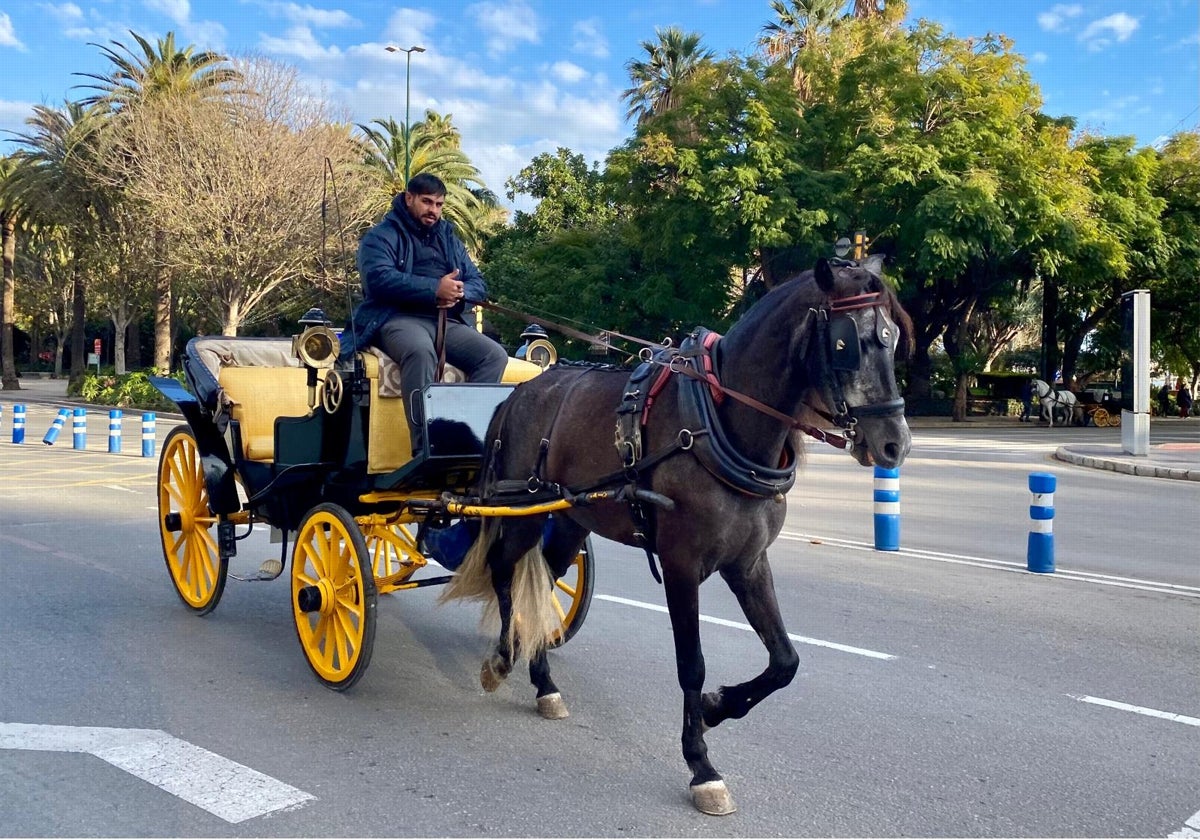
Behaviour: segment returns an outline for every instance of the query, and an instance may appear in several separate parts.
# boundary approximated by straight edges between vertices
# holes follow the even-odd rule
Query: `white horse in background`
[[[1061,411],[1061,418],[1060,422],[1064,425],[1070,425],[1078,405],[1078,401],[1074,393],[1069,390],[1057,390],[1041,379],[1033,379],[1034,392],[1040,403],[1042,419],[1047,420],[1050,427],[1054,426],[1055,414]]]

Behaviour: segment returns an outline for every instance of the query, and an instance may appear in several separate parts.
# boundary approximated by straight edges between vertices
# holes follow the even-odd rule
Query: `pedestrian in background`
[[[1022,412],[1019,418],[1019,422],[1031,422],[1031,416],[1033,393],[1033,388],[1032,379],[1026,378],[1022,386],[1021,393],[1021,397],[1023,405]]]
[[[1192,397],[1186,384],[1180,381],[1176,396],[1176,400],[1179,411],[1180,418],[1188,418],[1192,405]]]
[[[1169,381],[1164,380],[1163,384],[1157,393],[1157,399],[1159,406],[1159,415],[1164,417],[1168,415],[1170,410],[1170,386]]]

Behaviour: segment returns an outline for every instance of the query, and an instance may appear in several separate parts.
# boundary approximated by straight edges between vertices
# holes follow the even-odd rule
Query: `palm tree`
[[[404,167],[406,143],[410,141],[410,171],[412,175],[428,172],[440,178],[447,186],[445,217],[454,225],[468,250],[478,255],[486,234],[494,225],[500,207],[497,197],[483,182],[478,170],[461,148],[461,138],[449,115],[443,116],[428,110],[425,121],[412,124],[410,137],[406,137],[404,126],[391,118],[373,120],[371,124],[357,126],[364,136],[365,153],[364,167],[376,184],[368,210],[373,218],[380,218],[389,208],[394,196],[404,191]]]
[[[194,46],[177,48],[174,32],[169,32],[154,45],[136,33],[129,31],[141,49],[140,56],[122,42],[112,40],[108,46],[93,43],[115,67],[107,74],[81,73],[76,74],[96,81],[78,87],[98,91],[83,101],[87,104],[103,103],[114,111],[163,97],[218,99],[227,97],[233,91],[233,85],[241,80],[241,74],[230,65],[227,57],[211,51],[195,53]]]
[[[701,48],[701,36],[697,33],[686,33],[676,25],[664,28],[656,28],[657,41],[643,40],[640,45],[647,55],[644,60],[631,60],[626,66],[633,86],[623,92],[622,99],[628,102],[627,119],[636,118],[639,125],[649,118],[670,110],[677,104],[679,87],[690,78],[702,64],[715,57],[711,50]]]
[[[786,63],[792,70],[794,84],[802,102],[807,102],[811,92],[798,58],[803,50],[820,41],[840,17],[847,0],[772,0],[771,6],[778,20],[764,24],[759,40],[759,45],[769,60]],[[874,0],[855,0],[855,17],[859,16],[859,4],[863,3],[863,17],[867,16],[867,7],[874,6]]]
[[[95,237],[96,222],[103,213],[106,200],[88,175],[101,121],[98,109],[76,102],[66,102],[62,108],[35,106],[33,114],[25,120],[31,131],[17,135],[16,141],[20,147],[14,156],[17,162],[6,182],[6,193],[21,209],[28,220],[43,227],[61,227],[74,243],[74,290],[71,376],[82,374],[85,366],[84,336],[86,309],[86,283],[81,261]]]
[[[0,387],[4,390],[20,390],[15,364],[14,334],[15,310],[15,275],[14,271],[16,240],[16,227],[19,216],[16,201],[5,195],[6,187],[15,167],[14,159],[3,156],[0,160],[0,252],[2,259],[3,292],[0,298]]]
[[[81,73],[77,75],[93,79],[94,83],[79,86],[98,92],[84,101],[106,108],[114,115],[152,103],[175,99],[222,100],[229,98],[235,91],[234,85],[242,80],[241,72],[229,65],[228,57],[209,51],[196,53],[193,46],[178,48],[173,31],[153,44],[136,33],[129,31],[141,51],[140,55],[122,42],[112,40],[109,47],[94,43],[114,65],[108,74]],[[173,294],[172,279],[165,269],[160,269],[155,282],[154,309],[154,367],[164,372],[169,370],[171,361]],[[166,247],[166,239],[161,231],[155,231],[156,252],[161,255]]]

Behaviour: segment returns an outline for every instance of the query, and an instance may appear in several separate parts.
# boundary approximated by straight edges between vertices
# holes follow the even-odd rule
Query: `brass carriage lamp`
[[[336,372],[331,370],[335,365],[340,352],[340,342],[324,312],[318,308],[312,308],[299,319],[298,323],[304,328],[300,335],[293,337],[292,351],[307,370],[308,395],[310,408],[315,408],[318,402],[318,370],[328,370],[325,378],[321,381],[322,389],[321,400],[332,414],[340,402],[341,382]]]

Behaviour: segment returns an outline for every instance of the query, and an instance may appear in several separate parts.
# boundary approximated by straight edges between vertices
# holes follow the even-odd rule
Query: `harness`
[[[850,408],[837,373],[856,371],[862,363],[857,323],[849,311],[882,306],[881,293],[873,292],[832,300],[827,307],[811,308],[805,317],[816,319],[816,328],[807,335],[810,343],[814,335],[823,357],[821,384],[833,398],[833,413],[808,408],[844,430],[843,435],[825,432],[720,383],[719,334],[700,326],[677,348],[643,349],[643,361],[630,373],[618,405],[614,444],[622,460],[622,469],[573,491],[542,478],[551,439],[558,420],[557,411],[545,438],[541,440],[538,459],[528,480],[499,480],[492,485],[497,492],[522,492],[526,497],[569,498],[575,505],[617,500],[628,504],[638,542],[646,554],[655,581],[662,582],[655,559],[655,508],[674,509],[674,501],[641,486],[659,464],[681,452],[691,452],[708,473],[724,485],[747,496],[780,502],[795,483],[797,458],[789,436],[776,464],[756,464],[732,446],[716,410],[728,396],[811,436],[844,450],[854,443],[858,418],[866,416],[894,416],[904,413],[904,398]],[[679,430],[668,447],[647,455],[643,450],[644,435],[651,418],[651,409],[673,375],[678,377]],[[876,318],[875,337],[883,346],[892,346],[886,320]],[[493,469],[500,444],[497,440],[484,474]],[[567,396],[579,383],[586,371],[568,387]]]

